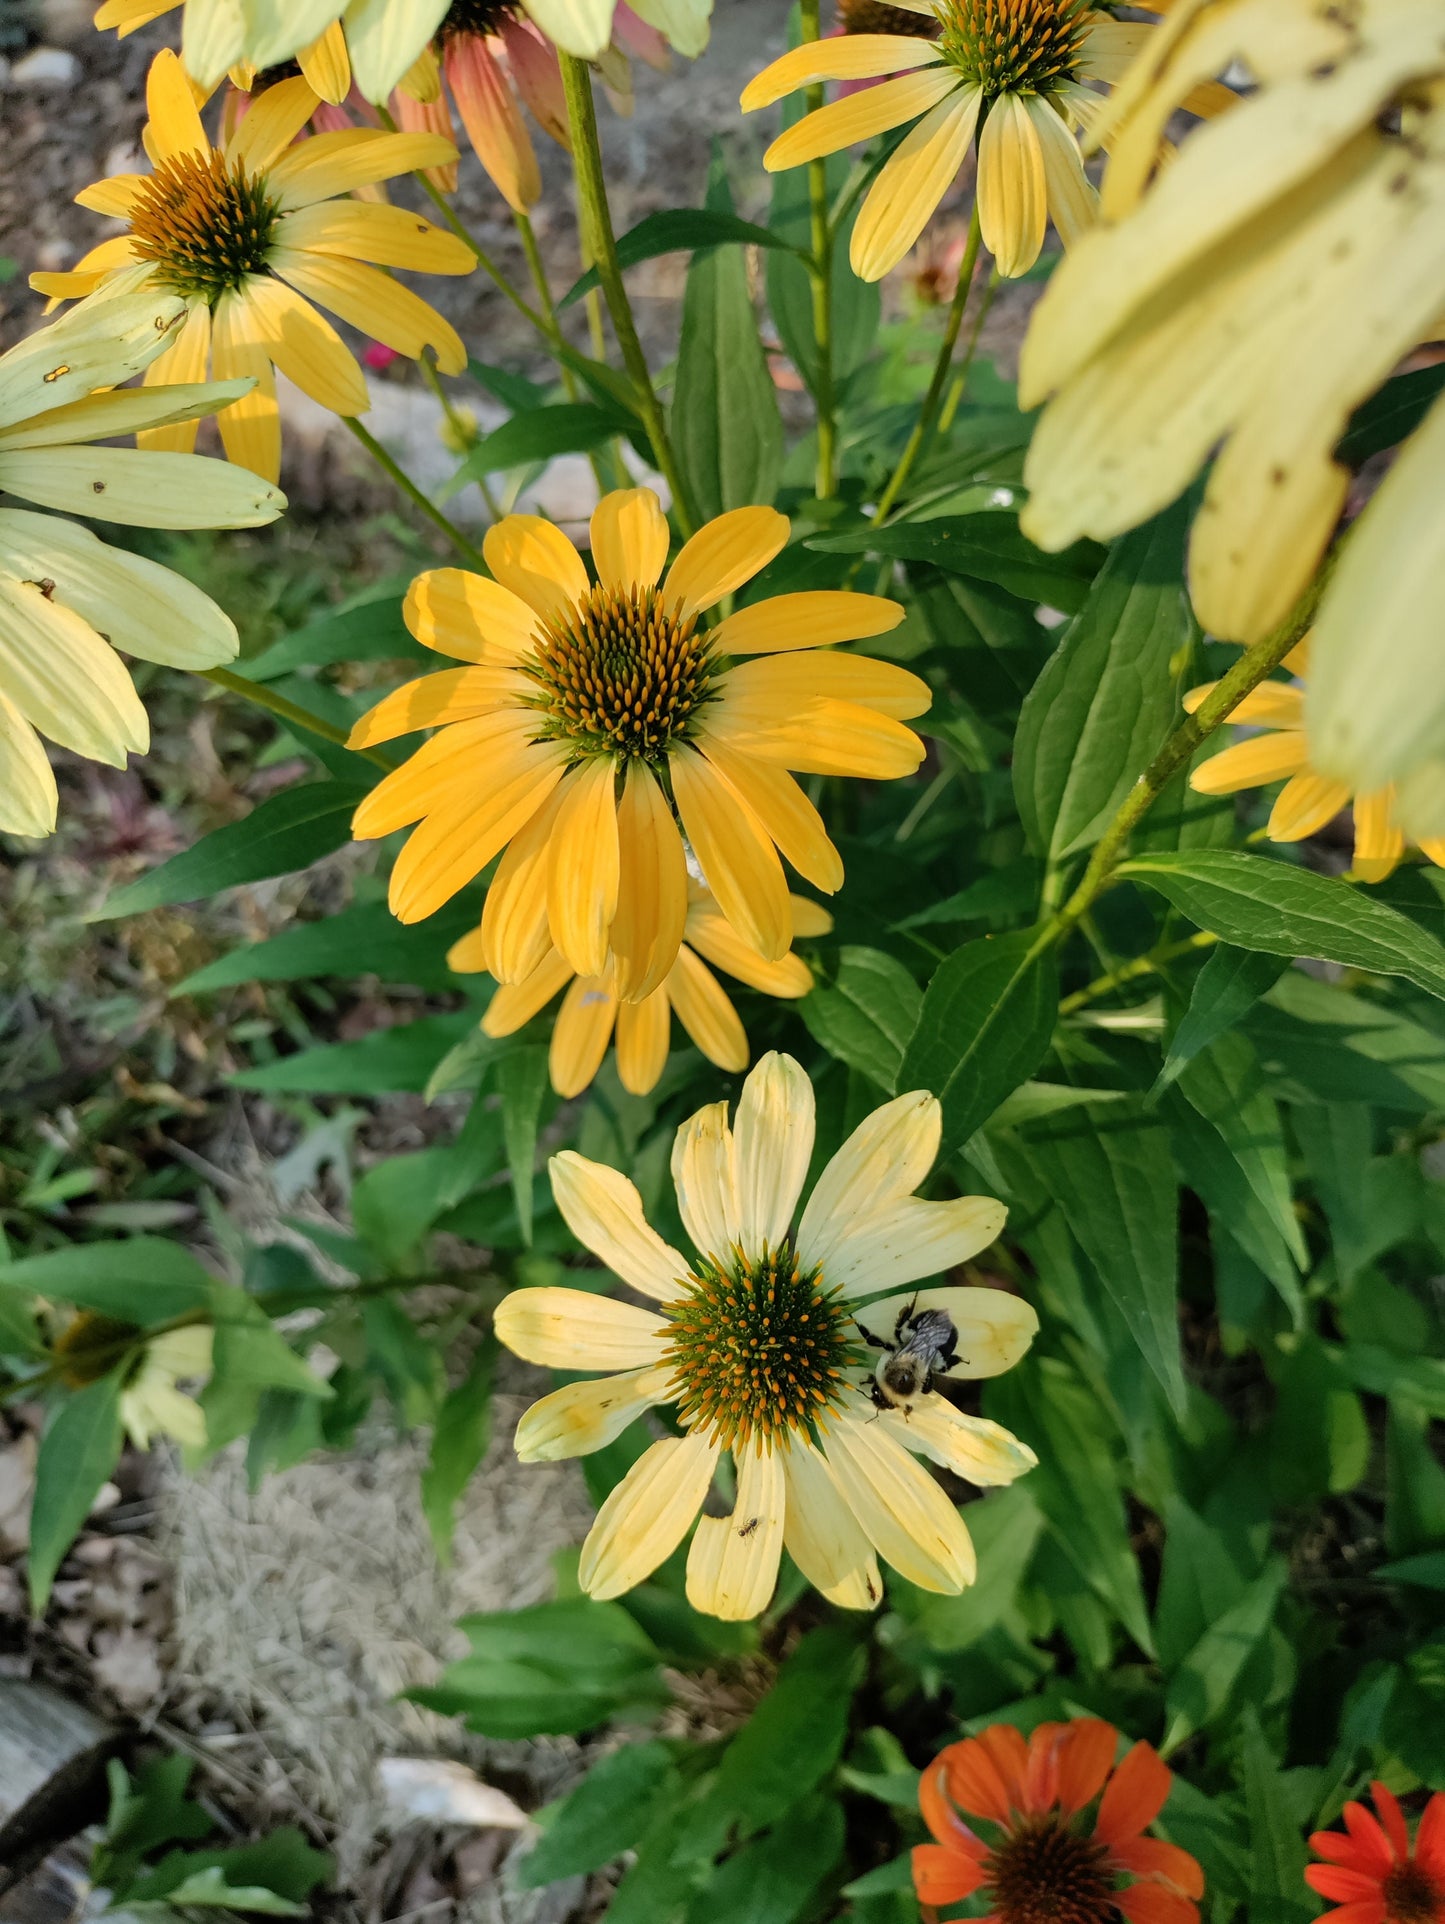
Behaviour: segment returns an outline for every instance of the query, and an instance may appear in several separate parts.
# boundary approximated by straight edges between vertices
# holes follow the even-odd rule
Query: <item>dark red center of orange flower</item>
[[[500,34],[503,25],[517,16],[516,0],[453,0],[438,30],[438,38],[444,40],[459,36]]]
[[[1394,1866],[1382,1882],[1382,1889],[1388,1924],[1435,1924],[1445,1903],[1445,1891],[1437,1880],[1419,1864],[1406,1860]]]
[[[992,1907],[1001,1924],[1111,1924],[1118,1916],[1114,1881],[1106,1865],[1107,1847],[1067,1829],[1055,1815],[1025,1821],[994,1851],[988,1869],[993,1895]]]

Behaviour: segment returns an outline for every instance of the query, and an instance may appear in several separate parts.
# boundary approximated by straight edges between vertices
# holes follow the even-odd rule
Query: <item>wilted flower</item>
[[[115,550],[72,520],[0,506],[0,830],[32,837],[55,828],[59,793],[39,736],[115,768],[149,745],[149,722],[116,650],[175,667],[201,670],[235,657],[239,643],[234,623],[207,595],[176,573],[140,556]],[[285,497],[249,473],[193,455],[91,445],[130,432],[189,422],[238,402],[250,381],[123,390],[116,385],[156,360],[185,318],[184,302],[133,273],[116,277],[107,296],[89,302],[0,356],[0,495],[123,525],[180,529],[255,526],[274,520]]]
[[[925,1203],[913,1194],[935,1160],[942,1128],[938,1101],[922,1090],[898,1097],[869,1116],[828,1163],[793,1229],[814,1143],[814,1100],[809,1078],[790,1056],[767,1054],[748,1075],[731,1128],[725,1101],[706,1106],[679,1129],[671,1163],[680,1214],[699,1255],[690,1262],[649,1228],[635,1187],[617,1171],[566,1151],[551,1160],[552,1186],[562,1215],[580,1241],[655,1307],[648,1310],[590,1291],[543,1287],[515,1289],[496,1310],[495,1333],[521,1357],[550,1367],[614,1372],[558,1389],[525,1412],[515,1442],[524,1460],[553,1460],[599,1450],[652,1407],[671,1404],[684,1434],[654,1442],[607,1498],[583,1547],[579,1580],[592,1597],[613,1598],[646,1579],[696,1526],[687,1562],[687,1595],[695,1608],[726,1618],[756,1617],[772,1597],[783,1547],[821,1593],[846,1608],[870,1609],[882,1598],[875,1553],[923,1589],[956,1594],[975,1579],[974,1551],[960,1512],[909,1452],[925,1454],[976,1485],[1008,1484],[1036,1463],[1031,1451],[997,1424],[963,1414],[933,1387],[935,1376],[988,1377],[1012,1367],[1030,1344],[1038,1323],[1030,1305],[998,1289],[913,1287],[921,1279],[969,1259],[996,1238],[1007,1212],[989,1197]],[[865,1393],[872,1358],[929,1312],[933,1362],[909,1394],[875,1402]],[[725,1451],[737,1471],[732,1515],[698,1515]]]
[[[807,995],[815,982],[810,968],[796,953],[771,962],[748,947],[722,915],[709,891],[691,883],[684,936],[674,965],[661,985],[641,1001],[621,1001],[615,991],[610,964],[599,976],[582,979],[553,947],[529,977],[497,989],[481,1021],[482,1030],[495,1038],[515,1033],[566,987],[553,1027],[549,1065],[552,1087],[566,1099],[577,1095],[593,1081],[615,1033],[617,1071],[623,1087],[643,1096],[657,1085],[668,1060],[673,1013],[695,1046],[715,1065],[735,1073],[747,1067],[751,1051],[740,1017],[707,962],[762,993],[791,1000]],[[449,967],[464,973],[488,968],[489,930],[485,916],[482,926],[456,943],[448,954]],[[815,903],[792,895],[794,938],[826,934],[833,918]]]
[[[168,1435],[187,1448],[202,1448],[207,1440],[205,1416],[198,1402],[178,1388],[178,1382],[209,1376],[212,1366],[213,1332],[210,1326],[196,1324],[167,1332],[149,1341],[120,1394],[120,1415],[123,1426],[136,1448],[146,1451],[155,1435]]]

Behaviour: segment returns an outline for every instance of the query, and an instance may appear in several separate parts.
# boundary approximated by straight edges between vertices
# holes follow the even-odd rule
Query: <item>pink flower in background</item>
[[[366,368],[373,371],[381,372],[389,368],[399,357],[395,350],[379,342],[370,341],[362,352],[361,358]]]

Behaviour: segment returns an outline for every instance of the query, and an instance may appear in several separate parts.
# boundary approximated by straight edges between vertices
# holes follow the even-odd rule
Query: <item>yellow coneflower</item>
[[[272,0],[103,0],[94,24],[126,34],[183,7],[182,48],[187,69],[204,89],[214,88],[229,69],[245,66],[263,70],[297,57],[323,99],[344,99],[352,72],[366,99],[383,102],[419,60],[449,10],[487,12],[493,0],[286,0],[283,6]],[[558,47],[589,60],[605,54],[613,37],[615,13],[630,11],[621,0],[517,0],[517,4]],[[701,54],[707,46],[712,0],[632,0],[631,11],[690,58]]]
[[[1353,877],[1367,884],[1386,880],[1406,853],[1407,841],[1399,822],[1397,797],[1393,785],[1357,794],[1349,784],[1321,773],[1306,726],[1306,683],[1312,642],[1308,637],[1293,650],[1284,663],[1299,678],[1295,686],[1270,679],[1251,692],[1232,712],[1230,720],[1258,730],[1201,763],[1190,776],[1190,786],[1205,794],[1226,795],[1283,781],[1284,785],[1274,803],[1266,829],[1272,841],[1295,843],[1316,833],[1347,808],[1353,809],[1354,837]],[[1445,867],[1445,841],[1425,840],[1419,844],[1431,862]],[[1205,684],[1186,695],[1185,708],[1193,712],[1215,684]]]
[[[619,1001],[609,968],[594,978],[580,978],[554,947],[523,981],[498,987],[482,1019],[481,1029],[493,1038],[514,1034],[566,987],[553,1030],[548,1067],[553,1088],[565,1099],[579,1095],[596,1076],[615,1031],[617,1072],[625,1089],[642,1096],[656,1087],[668,1060],[672,1014],[699,1050],[718,1067],[735,1073],[747,1067],[750,1056],[747,1035],[735,1008],[708,963],[761,992],[782,999],[799,999],[812,991],[813,975],[805,961],[794,953],[769,962],[743,942],[723,916],[707,889],[691,884],[682,946],[664,982],[640,1002]],[[488,970],[489,931],[485,923],[455,944],[447,956],[449,967],[462,973]],[[794,894],[791,898],[794,938],[827,934],[833,918],[815,903]]]
[[[609,1373],[559,1389],[526,1411],[515,1436],[518,1455],[531,1462],[581,1455],[603,1447],[652,1407],[671,1405],[683,1434],[655,1441],[606,1500],[582,1549],[579,1582],[592,1597],[613,1598],[646,1579],[696,1526],[687,1560],[687,1595],[694,1608],[728,1619],[753,1618],[770,1602],[784,1546],[809,1582],[839,1606],[868,1610],[881,1600],[877,1556],[921,1588],[955,1594],[975,1580],[975,1552],[960,1513],[911,1452],[927,1456],[976,1485],[1008,1484],[1035,1464],[1032,1452],[999,1425],[963,1414],[933,1386],[938,1379],[995,1376],[1019,1361],[1038,1328],[1032,1307],[1001,1289],[915,1286],[984,1250],[1004,1225],[1004,1206],[984,1196],[926,1203],[914,1195],[936,1156],[942,1127],[938,1102],[924,1091],[903,1095],[869,1115],[826,1166],[794,1228],[814,1142],[814,1096],[808,1076],[789,1056],[767,1054],[747,1077],[731,1128],[725,1101],[703,1108],[678,1131],[671,1164],[681,1218],[698,1254],[689,1260],[648,1226],[636,1188],[617,1171],[565,1151],[550,1162],[554,1197],[577,1239],[653,1307],[645,1308],[586,1290],[518,1288],[497,1309],[495,1332],[519,1356],[550,1367]],[[873,1360],[924,1331],[931,1359],[904,1393],[883,1390]],[[730,1516],[698,1515],[725,1452],[732,1457],[737,1491]]]
[[[743,91],[743,111],[760,109],[805,86],[826,80],[855,81],[892,76],[807,114],[773,143],[763,158],[770,172],[788,168],[908,125],[912,129],[883,167],[862,205],[851,241],[851,264],[863,280],[880,280],[911,250],[978,140],[977,198],[982,237],[1003,276],[1022,275],[1038,260],[1050,216],[1068,246],[1096,219],[1097,196],[1085,177],[1075,130],[1086,127],[1101,103],[1095,85],[1115,82],[1154,29],[1150,22],[1122,22],[1081,0],[902,0],[902,11],[921,17],[932,31],[907,39],[893,31],[857,32],[803,44],[774,62]],[[1200,90],[1184,103],[1194,111],[1214,111],[1223,95]]]
[[[1213,465],[1190,543],[1190,585],[1204,628],[1228,640],[1256,641],[1285,619],[1314,574],[1346,503],[1351,474],[1334,453],[1353,411],[1422,339],[1438,337],[1445,306],[1445,64],[1438,8],[1301,0],[1281,28],[1275,9],[1229,0],[1179,3],[1096,130],[1113,144],[1102,192],[1105,224],[1060,267],[1034,316],[1021,356],[1020,402],[1031,408],[1047,402],[1027,455],[1025,532],[1052,551],[1085,534],[1109,540],[1175,501],[1206,461]],[[1394,623],[1370,624],[1358,599],[1342,646],[1372,646],[1370,712],[1381,715],[1386,691],[1397,693],[1396,712],[1445,714],[1434,606],[1420,599],[1419,658],[1433,664],[1428,684],[1394,670]],[[1152,169],[1158,131],[1198,77],[1238,60],[1258,87],[1228,114],[1191,134],[1167,168]],[[1369,789],[1407,772],[1384,755],[1351,755],[1344,743],[1353,725],[1348,695],[1336,711],[1341,738],[1317,716],[1317,747],[1327,771]],[[1416,553],[1442,550],[1438,458],[1417,480],[1436,510],[1432,534],[1415,529]],[[1333,688],[1331,623],[1322,617],[1319,670]],[[1382,600],[1391,577],[1371,569]],[[1398,493],[1385,511],[1404,521]]]
[[[357,187],[452,157],[456,150],[438,136],[347,129],[291,145],[319,102],[306,80],[284,79],[257,100],[223,149],[211,147],[184,70],[176,54],[162,50],[149,70],[145,137],[154,172],[106,179],[76,196],[81,205],[126,221],[128,231],[97,246],[69,272],[32,274],[31,286],[55,299],[87,297],[143,262],[149,286],[183,297],[188,316],[169,353],[147,371],[148,382],[201,379],[209,364],[218,378],[250,377],[256,389],[220,419],[227,457],[272,481],[279,473],[281,434],[273,371],[278,368],[321,405],[347,417],[366,411],[370,399],[357,361],[313,301],[396,351],[418,358],[430,346],[444,372],[458,373],[467,353],[455,330],[428,303],[379,269],[383,265],[459,275],[475,268],[475,256],[459,239],[408,210],[342,199]],[[193,445],[194,428],[161,429],[149,444],[183,450]]]
[[[758,573],[785,547],[791,524],[772,508],[743,508],[714,519],[684,546],[664,578],[670,531],[655,493],[642,487],[606,495],[591,518],[595,585],[577,549],[553,523],[513,514],[488,531],[483,549],[494,580],[449,568],[418,577],[404,603],[408,628],[421,643],[470,665],[423,677],[392,693],[354,727],[351,745],[367,746],[429,727],[438,732],[361,803],[354,833],[369,839],[418,823],[391,872],[390,905],[408,923],[433,913],[506,849],[488,896],[489,967],[504,983],[525,980],[554,946],[580,977],[598,977],[612,954],[618,996],[636,1002],[660,987],[676,960],[688,909],[683,834],[722,913],[745,943],[770,962],[786,956],[795,926],[780,854],[824,894],[841,885],[843,864],[816,810],[788,771],[891,779],[915,770],[924,745],[902,722],[929,707],[928,685],[900,667],[826,646],[886,633],[904,617],[899,604],[867,594],[809,591],[757,601],[707,629],[701,617]]]
[[[148,1450],[154,1437],[165,1434],[188,1448],[203,1448],[207,1440],[206,1415],[193,1397],[179,1389],[178,1381],[208,1377],[212,1369],[213,1331],[209,1325],[195,1325],[167,1332],[149,1340],[120,1394],[119,1409],[123,1427],[137,1450]]]
[[[45,836],[56,826],[57,787],[39,736],[113,767],[149,746],[148,720],[116,650],[187,670],[213,666],[237,655],[237,630],[227,615],[192,583],[152,561],[110,548],[87,529],[51,515],[0,506],[0,831]],[[123,391],[115,387],[160,355],[186,313],[181,299],[149,287],[127,288],[121,276],[110,295],[84,305],[0,355],[0,496],[123,525],[180,529],[261,525],[274,519],[285,505],[283,495],[242,470],[197,456],[90,445],[139,429],[190,421],[233,404],[250,390],[248,381]]]

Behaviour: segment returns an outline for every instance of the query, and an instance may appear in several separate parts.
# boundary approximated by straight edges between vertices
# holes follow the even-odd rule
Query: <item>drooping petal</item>
[[[883,1597],[882,1585],[872,1547],[838,1488],[836,1477],[824,1456],[805,1440],[794,1438],[781,1457],[787,1493],[783,1544],[806,1579],[829,1601],[842,1608],[862,1610],[874,1609]]]
[[[260,526],[273,521],[285,506],[285,495],[250,471],[216,460],[186,454],[111,447],[58,447],[0,454],[0,490],[45,507],[128,526],[176,529]]]
[[[0,832],[38,838],[52,833],[58,816],[58,791],[50,764],[36,732],[10,699],[0,692]]]
[[[313,136],[289,150],[268,172],[268,187],[274,189],[280,211],[285,212],[345,194],[407,172],[439,166],[455,161],[458,153],[452,141],[432,132],[393,133],[371,128],[350,128]]]
[[[1065,247],[1071,246],[1098,221],[1098,194],[1086,177],[1078,145],[1063,118],[1045,96],[1025,96],[1023,103],[1038,141],[1045,179],[1047,207]]]
[[[920,1903],[935,1908],[960,1902],[979,1888],[985,1881],[985,1873],[980,1865],[963,1854],[939,1845],[922,1845],[913,1847],[911,1859],[914,1888]]]
[[[396,351],[418,360],[431,347],[441,372],[459,375],[466,367],[466,349],[455,329],[421,296],[383,272],[358,262],[278,244],[270,254],[270,267],[301,294],[334,312],[344,321]]]
[[[652,1445],[608,1496],[583,1546],[578,1574],[582,1590],[599,1601],[616,1597],[646,1579],[677,1547],[700,1510],[717,1464],[718,1446],[696,1432],[682,1439],[666,1438]]]
[[[713,975],[685,943],[679,950],[677,960],[667,980],[666,990],[672,1009],[692,1042],[712,1063],[734,1074],[747,1066],[750,1054],[746,1033],[731,1000]]]
[[[549,1052],[549,1073],[553,1088],[565,1099],[572,1099],[588,1087],[598,1073],[612,1037],[619,1006],[605,978],[576,976],[569,987],[555,1019]]]
[[[518,677],[506,668],[469,666],[423,675],[392,691],[357,721],[348,739],[354,748],[369,746],[432,727],[476,718],[507,706],[515,706],[520,686]]]
[[[558,954],[552,945],[547,909],[552,834],[564,791],[560,784],[508,845],[486,894],[480,928],[480,963],[503,984],[520,983],[539,967],[547,953]],[[558,955],[565,972],[574,973],[567,962]]]
[[[765,959],[777,960],[787,953],[792,939],[791,909],[785,877],[772,842],[749,806],[713,763],[685,745],[674,746],[669,758],[676,802],[684,828],[711,891],[728,920]]]
[[[828,1430],[824,1447],[847,1503],[880,1556],[920,1589],[956,1595],[975,1580],[976,1564],[972,1543],[960,1515],[931,1476],[871,1418],[877,1414],[859,1397],[857,1414],[846,1414]]]
[[[792,1000],[810,993],[815,981],[811,970],[801,957],[791,953],[777,962],[767,962],[751,949],[709,901],[690,908],[688,923],[688,944],[711,963],[763,993]],[[802,898],[792,897],[795,919],[813,906]]]
[[[1040,135],[1021,97],[1005,93],[993,101],[980,137],[977,192],[983,239],[995,259],[999,273],[1008,279],[1022,275],[1035,263],[1042,248],[1048,217],[1047,186]]]
[[[484,1034],[500,1038],[514,1033],[539,1013],[575,975],[568,963],[554,950],[549,950],[534,970],[514,983],[503,983],[497,988],[482,1017],[480,1026]],[[448,952],[448,966],[461,973],[475,972],[486,968],[485,958],[477,953],[479,931],[472,931]]]
[[[254,277],[238,290],[225,293],[214,309],[212,327],[212,365],[218,379],[251,378],[256,387],[218,417],[218,425],[228,460],[273,483],[280,477],[281,424],[263,304],[248,299],[252,286],[262,287],[261,277]]]
[[[664,982],[675,963],[687,916],[687,875],[684,851],[672,811],[652,770],[636,759],[627,760],[618,806],[619,882],[616,909],[609,933],[618,995],[629,1002],[649,997]]]
[[[1200,1865],[1192,1855],[1177,1845],[1151,1837],[1139,1837],[1112,1847],[1110,1860],[1136,1876],[1161,1880],[1176,1888],[1184,1897],[1197,1898],[1203,1894],[1204,1881]]]
[[[868,283],[878,281],[895,268],[915,244],[963,165],[971,148],[982,99],[981,89],[972,84],[947,95],[922,118],[886,162],[860,209],[850,243],[850,262],[857,276]]]
[[[542,182],[536,156],[518,101],[486,37],[474,32],[452,36],[446,51],[445,68],[455,105],[478,159],[513,211],[524,214],[541,198]]]
[[[796,90],[823,80],[854,80],[880,78],[939,63],[941,56],[937,43],[921,35],[915,39],[905,35],[854,34],[804,43],[776,59],[748,83],[739,100],[744,114],[766,107]]]
[[[610,757],[596,757],[568,773],[553,829],[548,876],[548,920],[554,944],[581,976],[600,976],[607,964],[609,934],[618,906],[620,864],[614,766]]]
[[[776,1250],[788,1233],[811,1159],[815,1125],[814,1093],[809,1077],[792,1057],[773,1051],[761,1058],[745,1081],[738,1104],[734,1127],[735,1169],[740,1209],[739,1240],[746,1256],[760,1259],[765,1250]]]
[[[646,1095],[656,1086],[666,1066],[669,1052],[671,1023],[670,1003],[666,987],[660,987],[642,1000],[619,1003],[616,1028],[616,1063],[619,1080],[632,1095]]]
[[[764,167],[770,172],[777,172],[832,153],[912,121],[934,109],[960,86],[957,74],[948,66],[936,63],[844,97],[805,115],[776,138],[764,154]]]
[[[1349,805],[1351,797],[1349,786],[1307,770],[1287,779],[1276,800],[1266,827],[1271,839],[1283,842],[1301,840],[1317,832]]]
[[[747,805],[781,853],[804,878],[827,893],[835,893],[843,881],[843,860],[829,837],[821,815],[791,775],[778,765],[757,759],[732,745],[715,748],[703,730],[697,739],[700,752],[713,764]]]
[[[700,1517],[689,1552],[686,1576],[686,1596],[694,1609],[726,1620],[747,1621],[764,1611],[775,1589],[783,1540],[785,1501],[785,1481],[780,1453],[756,1445],[739,1453],[736,1503],[731,1517]]]
[[[662,1240],[646,1221],[641,1199],[634,1185],[619,1172],[567,1150],[553,1157],[549,1165],[554,1196],[564,1219],[579,1241],[630,1286],[659,1302],[675,1301],[679,1295],[690,1270],[684,1256]]]
[[[420,56],[446,13],[448,0],[408,0],[401,6],[394,0],[349,0],[345,13],[347,37],[357,84],[365,99],[383,102]]]
[[[281,217],[277,235],[288,246],[319,254],[334,254],[379,266],[456,275],[471,273],[476,267],[476,255],[457,237],[411,210],[378,202],[339,200],[306,206]]]
[[[657,1366],[668,1324],[652,1311],[592,1292],[547,1286],[517,1288],[505,1296],[495,1312],[494,1327],[498,1338],[526,1361],[560,1369],[611,1371]]]
[[[1283,731],[1251,737],[1235,743],[1198,766],[1190,775],[1190,786],[1200,793],[1212,795],[1230,794],[1245,788],[1267,784],[1300,773],[1308,764],[1308,746],[1301,731]]]
[[[667,1400],[672,1371],[669,1365],[655,1365],[617,1375],[579,1381],[560,1388],[531,1405],[518,1423],[514,1443],[518,1458],[525,1462],[547,1462],[588,1454],[614,1441],[643,1411]]]
[[[80,614],[48,598],[38,583],[0,574],[0,693],[39,733],[79,754],[115,767],[124,767],[128,752],[144,752],[150,741],[146,713],[118,656]]]

